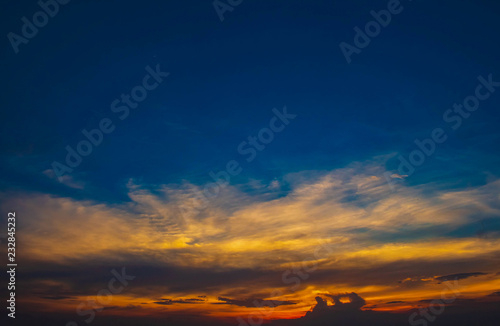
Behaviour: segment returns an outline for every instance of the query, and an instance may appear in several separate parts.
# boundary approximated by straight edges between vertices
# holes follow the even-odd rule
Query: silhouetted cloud
[[[333,300],[334,305],[328,305],[326,301],[322,297],[316,296],[317,303],[304,317],[294,320],[286,321],[282,320],[271,323],[274,326],[285,326],[334,325],[354,325],[358,326],[363,325],[385,325],[403,325],[406,320],[406,316],[399,315],[382,312],[378,312],[367,310],[360,310],[365,304],[365,300],[355,292],[340,294],[322,294]],[[348,298],[350,302],[344,304],[340,300],[344,298]]]
[[[153,303],[157,304],[162,305],[183,304],[199,304],[205,302],[205,300],[203,299],[194,298],[182,299],[165,299],[161,298],[163,299],[158,299],[160,300]]]
[[[351,291],[351,293],[338,294],[334,295],[330,294],[325,294],[325,296],[332,298],[334,303],[334,306],[328,306],[332,309],[344,309],[342,310],[349,309],[353,309],[355,310],[360,309],[366,304],[365,300],[355,293]],[[343,298],[348,298],[350,302],[348,303],[342,303],[341,300]]]
[[[250,299],[240,300],[221,297],[218,297],[218,300],[223,302],[212,303],[215,304],[227,304],[245,307],[250,308],[258,308],[264,306],[270,307],[274,307],[286,305],[295,305],[297,302],[289,301],[270,300],[258,299]]]
[[[158,301],[153,303],[156,303],[154,304],[163,305],[172,305],[172,302],[168,301]]]
[[[335,303],[334,305],[328,305],[326,300],[318,295],[315,299],[317,303],[306,315],[300,318],[291,320],[276,320],[270,323],[270,326],[320,326],[329,325],[336,326],[345,325],[368,326],[391,326],[410,325],[409,320],[409,316],[413,313],[420,313],[423,309],[414,309],[406,313],[397,313],[368,310],[363,310],[359,308],[365,300],[355,293],[347,293],[338,295],[326,294],[321,295],[332,298]],[[443,313],[438,316],[431,315],[433,326],[478,325],[498,325],[498,320],[500,317],[500,301],[496,300],[493,302],[481,302],[471,299],[457,299],[455,303],[446,307]],[[431,323],[426,319],[420,319],[417,325],[430,325]],[[348,298],[352,302],[346,303],[339,302],[344,298]],[[421,300],[421,302],[429,303],[434,300]],[[389,303],[403,303],[403,301],[394,301]],[[365,309],[369,307],[364,306]]]
[[[471,273],[461,273],[448,275],[437,277],[434,279],[440,282],[446,281],[449,280],[459,280],[477,276],[487,275],[487,273],[478,272],[475,272]]]

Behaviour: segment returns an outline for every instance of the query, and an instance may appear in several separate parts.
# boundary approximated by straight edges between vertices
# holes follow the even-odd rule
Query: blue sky
[[[144,67],[158,64],[171,75],[136,108],[72,174],[73,179],[87,183],[89,191],[83,190],[73,195],[104,200],[124,200],[119,190],[129,178],[140,178],[146,184],[179,183],[183,180],[201,184],[209,181],[208,172],[222,169],[227,161],[238,157],[236,145],[264,126],[272,115],[271,109],[285,106],[299,117],[259,155],[234,182],[245,183],[250,179],[269,180],[302,170],[331,170],[355,161],[370,160],[373,156],[395,153],[407,156],[414,148],[413,139],[427,136],[433,128],[443,126],[442,113],[473,92],[479,75],[500,76],[497,58],[500,50],[497,40],[499,7],[490,1],[451,3],[436,6],[425,1],[403,2],[403,8],[360,55],[353,55],[352,64],[347,64],[339,48],[339,42],[352,42],[355,26],[364,26],[371,18],[369,11],[385,9],[386,2],[375,3],[366,1],[346,2],[315,1],[312,5],[297,1],[280,2],[246,1],[226,14],[222,23],[209,1],[149,3],[140,4],[124,1],[74,1],[60,8],[60,12],[16,55],[8,42],[4,42],[2,68],[6,80],[2,116],[2,167],[7,173],[1,187],[15,187],[59,194],[67,190],[41,173],[55,160],[64,161],[66,145],[76,146],[81,137],[80,129],[94,128],[103,117],[111,116],[110,103],[139,83],[144,73]],[[431,181],[445,182],[449,179],[461,186],[484,182],[485,173],[498,174],[498,106],[500,98],[496,93],[474,113],[407,182],[413,184]],[[38,5],[8,4],[9,16],[2,24],[4,32],[20,32],[20,17],[38,11]],[[398,162],[388,160],[390,169]]]

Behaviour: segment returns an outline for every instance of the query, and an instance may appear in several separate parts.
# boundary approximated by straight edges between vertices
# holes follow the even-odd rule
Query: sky
[[[466,313],[471,325],[493,325],[500,300],[500,157],[499,153],[500,57],[500,4],[491,0],[397,1],[249,0],[191,1],[45,0],[2,3],[1,32],[5,35],[0,52],[3,89],[0,122],[0,192],[2,257],[7,257],[7,212],[16,212],[17,270],[17,320],[8,323],[69,325],[165,325],[261,325],[311,325],[328,321],[335,326],[357,316],[371,324],[439,325]],[[443,312],[433,310],[433,301],[442,304]],[[443,303],[443,292],[454,299]]]

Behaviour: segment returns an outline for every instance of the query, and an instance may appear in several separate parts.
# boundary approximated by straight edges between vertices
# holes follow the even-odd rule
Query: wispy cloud
[[[149,186],[130,181],[127,187],[130,203],[102,203],[38,194],[9,194],[3,205],[17,208],[21,216],[19,229],[23,237],[23,257],[38,262],[27,266],[31,271],[29,277],[45,297],[62,298],[81,294],[74,280],[83,279],[74,268],[88,269],[90,265],[105,268],[114,262],[133,267],[140,261],[141,266],[135,286],[134,296],[147,298],[157,306],[186,306],[190,304],[211,304],[219,296],[224,303],[240,307],[251,306],[250,299],[231,299],[235,297],[257,298],[274,287],[286,287],[280,276],[285,269],[302,268],[302,261],[315,261],[319,266],[313,278],[305,281],[305,287],[285,298],[275,298],[283,308],[297,302],[311,302],[311,291],[324,292],[334,285],[341,291],[348,292],[354,290],[373,300],[383,292],[390,293],[381,303],[410,295],[424,296],[429,293],[428,280],[441,281],[450,276],[468,280],[476,276],[479,283],[471,291],[487,295],[499,280],[478,278],[488,273],[492,275],[490,257],[500,252],[500,244],[493,238],[478,238],[475,233],[453,236],[453,232],[475,223],[480,216],[500,215],[500,208],[495,197],[500,187],[498,179],[479,187],[459,191],[436,189],[432,185],[413,187],[397,184],[398,191],[391,192],[382,176],[386,170],[375,160],[331,171],[294,173],[274,182],[265,193],[246,192],[237,186],[229,186],[197,216],[183,216],[178,207],[195,199],[199,186],[192,184]],[[71,276],[72,282],[42,275],[45,263],[57,264]],[[328,255],[315,259],[314,252],[321,245],[328,247]],[[183,299],[156,299],[163,293],[169,293]],[[209,301],[189,299],[199,295],[210,296]],[[57,284],[59,292],[46,292]],[[155,280],[162,280],[163,285],[154,287]],[[483,272],[470,270],[471,265]],[[254,285],[254,290],[248,290],[248,284]],[[407,278],[412,281],[396,282]],[[288,193],[283,197],[285,186]]]

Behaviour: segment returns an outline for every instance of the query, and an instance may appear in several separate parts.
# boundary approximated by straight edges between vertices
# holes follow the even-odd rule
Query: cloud
[[[154,304],[163,305],[172,305],[172,302],[166,301],[156,301],[158,302],[154,302]]]
[[[52,179],[59,180],[57,181],[71,188],[78,189],[83,189],[85,188],[85,184],[81,181],[79,181],[75,180],[72,176],[67,174],[60,177],[57,177],[54,172],[53,169],[48,169],[42,172],[45,176],[46,176]]]
[[[226,298],[222,297],[218,297],[218,300],[223,302],[217,302],[212,304],[226,304],[233,305],[250,308],[259,308],[264,306],[269,307],[274,307],[288,305],[294,305],[298,302],[290,301],[271,300],[257,299],[251,299],[239,300]]]
[[[449,280],[459,280],[468,278],[473,277],[487,275],[487,273],[477,272],[474,272],[470,273],[460,273],[448,275],[437,277],[434,279],[440,282],[446,281]]]
[[[346,325],[351,324],[358,325],[388,325],[403,324],[406,318],[402,315],[390,314],[382,312],[364,311],[360,309],[365,303],[365,300],[355,293],[351,293],[333,295],[335,303],[334,305],[328,305],[326,301],[319,296],[315,298],[317,303],[305,316],[290,323],[290,325],[295,325],[299,326],[306,325]],[[347,297],[352,301],[349,303],[340,303],[339,298]],[[280,321],[276,321],[270,325],[287,325]]]
[[[176,251],[176,255],[161,256],[174,264],[188,266],[220,266],[236,268],[270,268],[311,258],[317,246],[323,242],[335,244],[335,252],[339,259],[375,262],[401,259],[404,252],[413,256],[435,255],[437,259],[459,249],[465,255],[475,255],[477,250],[463,250],[471,242],[454,239],[456,246],[446,247],[447,239],[436,239],[445,250],[427,251],[425,244],[433,245],[427,238],[470,224],[480,212],[491,213],[500,211],[490,203],[483,191],[445,192],[429,197],[420,189],[401,186],[394,194],[379,175],[385,171],[378,166],[354,164],[350,167],[312,176],[298,173],[287,176],[280,182],[286,182],[292,189],[287,196],[271,198],[272,192],[253,196],[233,186],[226,187],[196,215],[183,215],[179,207],[192,205],[201,187],[189,184],[179,186],[165,185],[159,186],[153,191],[132,182],[128,184],[130,203],[110,204],[33,194],[18,197],[11,202],[25,211],[32,225],[25,230],[30,236],[29,254],[41,258],[93,255],[111,250],[136,251],[154,254],[163,251]],[[39,235],[50,231],[46,223],[47,215],[56,226],[54,241]],[[499,182],[483,187],[500,188]],[[61,240],[68,246],[55,246]],[[86,231],[81,233],[82,224]],[[397,255],[388,254],[400,251]]]
[[[195,298],[190,298],[188,299],[160,299],[160,301],[153,302],[156,304],[163,305],[182,304],[199,304],[204,302],[207,300]]]
[[[350,306],[350,303],[337,303],[333,305],[328,305],[324,299],[318,296],[316,299],[316,305],[302,317],[297,319],[277,320],[271,322],[270,326],[301,326],[324,325],[346,325],[369,326],[404,325],[409,323],[409,318],[413,313],[417,318],[412,319],[420,324],[424,324],[429,323],[429,319],[426,319],[424,313],[430,311],[426,309],[413,309],[405,313],[393,313],[381,311],[365,310],[359,309],[358,306]],[[447,305],[443,311],[437,315],[430,315],[431,317],[439,317],[432,319],[436,325],[449,326],[460,324],[469,325],[494,325],[500,317],[499,302],[491,302],[485,303],[472,300],[457,300],[457,305]],[[365,300],[354,293],[348,293],[356,301],[361,302]],[[435,300],[422,300],[428,303]],[[345,295],[340,295],[338,299]],[[372,308],[376,306],[369,306]]]
[[[491,258],[500,253],[500,243],[494,239],[479,238],[475,235],[449,236],[452,232],[476,223],[479,217],[500,214],[500,206],[490,193],[498,193],[500,182],[496,181],[463,191],[439,189],[427,186],[410,187],[400,182],[395,193],[385,183],[382,166],[369,162],[352,164],[348,167],[331,171],[312,171],[290,174],[279,179],[279,188],[267,187],[265,191],[247,192],[241,186],[227,185],[196,214],[183,214],[179,206],[193,206],[204,186],[187,183],[150,186],[131,181],[127,184],[128,202],[108,203],[36,193],[1,193],[1,208],[5,210],[15,207],[20,217],[18,227],[23,239],[22,254],[25,260],[25,292],[50,297],[57,293],[70,296],[93,295],[110,281],[110,270],[124,266],[136,277],[132,296],[177,310],[188,304],[180,299],[158,300],[165,292],[176,298],[216,297],[221,296],[226,300],[218,303],[222,309],[224,304],[245,308],[255,305],[247,299],[239,300],[234,298],[275,298],[283,309],[300,309],[313,300],[309,292],[324,293],[333,290],[344,293],[356,292],[368,299],[385,295],[378,303],[404,298],[403,294],[420,296],[414,300],[431,297],[442,289],[433,287],[435,275],[447,275],[452,264],[454,270],[467,271],[470,266],[491,274]],[[289,290],[298,277],[301,284],[292,295],[281,297],[269,296],[274,289]],[[304,260],[317,268],[303,279],[295,271],[304,271]],[[493,285],[483,283],[475,291],[486,296]],[[292,271],[284,282],[282,276],[285,271]]]
[[[353,292],[349,293],[339,294],[334,295],[330,294],[325,294],[325,296],[330,297],[333,301],[334,302],[334,306],[329,306],[330,309],[340,310],[338,309],[347,310],[358,310],[362,308],[366,303],[366,301],[357,294]],[[341,302],[342,297],[343,298],[348,298],[350,302],[346,303]]]

